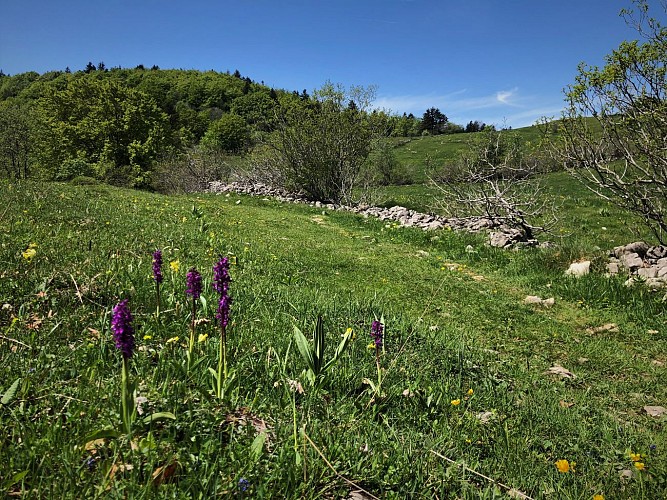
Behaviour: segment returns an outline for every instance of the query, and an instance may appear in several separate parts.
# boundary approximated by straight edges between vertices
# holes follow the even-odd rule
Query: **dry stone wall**
[[[300,194],[289,193],[277,188],[258,183],[248,183],[234,182],[227,184],[215,181],[209,184],[209,192],[221,194],[226,193],[236,193],[254,196],[271,197],[283,202],[292,203],[303,203],[315,207],[332,211],[341,210],[359,214],[365,217],[374,217],[384,221],[393,221],[405,227],[415,227],[427,231],[446,229],[474,232],[490,231],[490,245],[501,248],[538,245],[537,240],[527,240],[522,231],[497,224],[490,219],[481,217],[461,218],[446,218],[438,215],[422,213],[399,206],[395,206],[388,208],[365,205],[349,206],[323,203],[318,201],[312,201]]]

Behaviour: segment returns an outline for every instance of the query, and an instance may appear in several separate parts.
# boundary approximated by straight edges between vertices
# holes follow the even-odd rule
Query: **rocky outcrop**
[[[522,231],[502,225],[496,223],[490,219],[482,217],[470,218],[446,218],[438,215],[421,213],[401,206],[395,206],[388,208],[365,205],[350,206],[325,203],[308,200],[305,195],[289,193],[280,189],[257,183],[252,184],[237,182],[226,184],[219,182],[210,182],[208,192],[223,194],[228,193],[236,193],[254,196],[271,197],[280,201],[290,203],[305,203],[314,207],[332,211],[337,210],[342,210],[356,213],[365,217],[374,217],[384,221],[395,222],[404,227],[415,227],[427,231],[443,229],[458,230],[472,232],[490,231],[490,246],[505,248],[525,246],[534,246],[539,243],[535,240],[529,240]]]
[[[610,254],[610,259],[606,269],[610,275],[615,275],[624,271],[631,275],[625,283],[629,286],[639,282],[644,282],[649,288],[656,289],[667,287],[667,245],[650,246],[644,242],[635,242],[627,245],[615,247]]]

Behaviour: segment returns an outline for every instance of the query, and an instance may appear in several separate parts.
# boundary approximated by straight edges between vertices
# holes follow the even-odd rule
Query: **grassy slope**
[[[429,171],[433,169],[439,170],[457,161],[469,142],[476,134],[453,134],[449,135],[428,136],[413,138],[404,138],[396,139],[396,146],[394,150],[397,159],[405,169],[414,183],[423,183],[428,179]],[[516,134],[525,142],[535,142],[539,140],[541,134],[537,126],[532,126],[514,130],[510,132]]]
[[[296,443],[307,468],[295,463],[292,406],[286,380],[299,377],[303,364],[290,340],[294,324],[309,332],[317,313],[324,313],[330,344],[349,326],[358,336],[318,393],[309,388],[296,401],[297,421],[339,473],[379,496],[403,498],[409,495],[476,498],[494,495],[490,485],[443,462],[431,449],[535,497],[584,498],[603,492],[607,498],[657,498],[667,494],[666,435],[662,423],[642,413],[643,405],[667,405],[665,354],[667,347],[665,308],[658,295],[622,287],[622,280],[591,276],[576,281],[562,276],[572,256],[599,256],[587,245],[516,253],[487,248],[482,237],[387,227],[378,221],[255,199],[231,197],[167,197],[100,186],[80,187],[56,184],[3,184],[0,189],[2,207],[0,297],[13,308],[1,312],[0,364],[6,367],[0,390],[21,378],[15,399],[0,408],[0,424],[5,431],[0,448],[0,485],[22,470],[28,474],[11,489],[45,497],[87,497],[110,491],[114,496],[137,495],[148,488],[153,470],[171,460],[181,464],[175,483],[159,486],[161,495],[233,494],[241,477],[248,478],[253,496],[320,497],[350,491],[300,436]],[[118,422],[119,369],[108,326],[111,307],[122,297],[130,297],[142,349],[133,361],[134,376],[153,411],[174,411],[178,420],[152,428],[153,450],[131,453],[123,440],[106,442],[96,454],[82,449],[86,433]],[[206,367],[216,367],[218,347],[213,323],[198,326],[212,338],[197,346],[193,367],[187,370],[184,342],[188,335],[188,305],[183,294],[185,270],[195,265],[204,273],[208,309],[199,313],[213,318],[210,269],[219,251],[238,258],[232,269],[233,323],[230,329],[230,358],[238,383],[221,402],[209,397],[210,376]],[[375,377],[374,357],[366,348],[371,320],[384,314],[387,328],[383,397],[373,402],[363,379]],[[165,269],[163,314],[156,321],[150,254],[155,247],[163,248],[166,261],[180,260],[179,275]],[[255,434],[251,425],[225,425],[240,409],[270,425],[269,443],[256,461],[248,457]],[[617,470],[630,467],[628,449],[645,454],[648,471],[622,485]],[[541,309],[521,304],[526,294],[556,297],[555,308]],[[542,373],[556,363],[576,373],[576,380],[556,380]],[[577,474],[559,474],[553,463],[560,458],[577,461]],[[131,463],[135,469],[109,480],[112,464]],[[38,244],[36,257],[29,263],[20,254],[31,241]],[[615,322],[619,331],[587,332],[587,328]],[[474,415],[487,410],[494,414],[490,424],[481,424]],[[580,201],[567,201],[567,211],[586,205],[584,192]],[[146,440],[149,429],[138,423],[134,434]],[[599,215],[622,225],[618,215]],[[92,471],[84,464],[91,456],[96,460]],[[592,219],[585,231],[597,230]],[[203,217],[192,214],[195,203]]]

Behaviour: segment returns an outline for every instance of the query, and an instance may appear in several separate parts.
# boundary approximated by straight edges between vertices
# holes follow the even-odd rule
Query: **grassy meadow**
[[[643,406],[667,406],[667,317],[662,294],[623,286],[624,277],[603,277],[606,250],[648,235],[632,233],[637,223],[559,173],[548,176],[548,186],[562,201],[554,248],[512,252],[487,247],[484,236],[441,231],[430,233],[347,214],[235,195],[166,196],[99,185],[1,181],[0,188],[0,429],[0,486],[5,496],[30,498],[529,498],[568,499],[663,498],[667,496],[667,417],[649,417]],[[129,433],[121,430],[121,358],[110,329],[112,310],[121,299],[129,299],[137,345],[129,364],[129,379],[136,387],[135,403],[140,406]],[[231,318],[227,330],[228,375],[216,386],[221,345],[211,270],[220,255],[231,258]],[[310,339],[319,314],[324,318],[325,361],[332,358],[348,328],[354,331],[346,350],[313,384],[303,373],[307,366],[294,337],[295,325]],[[385,201],[426,209],[433,193],[425,186],[386,187]],[[203,275],[203,294],[194,311],[186,289],[186,273],[194,266]],[[591,258],[594,272],[577,280],[563,275],[571,260]],[[159,310],[152,270],[152,252],[161,248],[164,261]],[[384,322],[383,346],[375,351],[370,333],[374,320]],[[526,295],[556,298],[553,308],[525,304]],[[401,147],[418,147],[419,139]]]

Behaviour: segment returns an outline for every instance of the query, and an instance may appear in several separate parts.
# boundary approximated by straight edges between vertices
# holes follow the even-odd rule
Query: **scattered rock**
[[[567,271],[566,270],[564,274],[579,277],[589,274],[590,270],[590,266],[591,262],[589,261],[583,261],[581,262],[575,262],[571,264]]]
[[[624,469],[620,471],[619,472],[619,476],[622,481],[627,481],[633,478],[633,471],[629,469]]]
[[[544,372],[545,374],[558,376],[562,378],[575,379],[576,377],[574,374],[565,368],[559,365],[554,365]]]
[[[649,416],[658,418],[667,414],[667,409],[661,406],[644,406],[643,408],[644,410]]]
[[[614,275],[618,274],[620,270],[620,266],[619,262],[609,262],[607,265],[607,270],[610,275]]]
[[[485,412],[480,412],[475,415],[475,417],[479,422],[483,424],[487,424],[491,422],[494,418],[494,416],[493,412],[487,411],[483,411]]]
[[[543,299],[537,296],[526,296],[524,300],[524,304],[532,304],[539,305],[545,307],[552,307],[555,303],[555,299],[552,297],[547,299]]]
[[[598,327],[591,327],[586,329],[587,332],[593,334],[603,332],[617,333],[619,330],[617,324],[613,323],[608,323]]]

